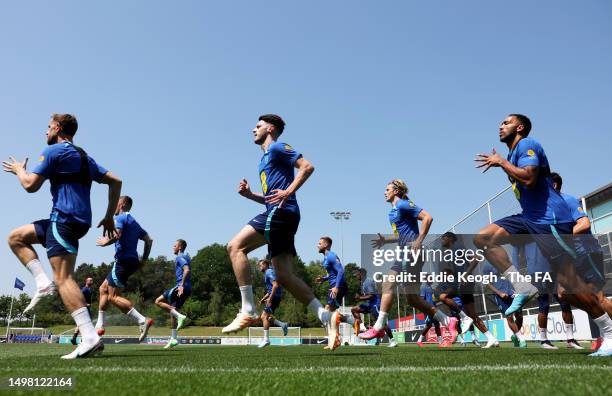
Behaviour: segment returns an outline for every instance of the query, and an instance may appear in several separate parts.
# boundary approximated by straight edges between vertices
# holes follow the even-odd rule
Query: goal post
[[[288,327],[287,335],[285,336],[281,327],[269,327],[269,336],[271,345],[297,345],[301,344],[301,327]],[[264,327],[248,327],[248,345],[256,345],[263,341],[264,337]]]
[[[47,328],[33,327],[9,327],[7,330],[8,337],[6,342],[13,343],[37,343],[48,342],[49,331]]]

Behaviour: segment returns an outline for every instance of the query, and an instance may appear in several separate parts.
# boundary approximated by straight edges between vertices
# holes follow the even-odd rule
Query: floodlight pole
[[[351,212],[338,211],[336,212],[330,212],[330,214],[335,220],[339,220],[340,224],[340,230],[341,252],[341,261],[344,265],[343,248],[343,225],[342,227],[343,220],[345,221],[350,219],[351,213]]]
[[[341,263],[344,267],[345,263],[344,264],[343,250],[343,229],[342,225],[343,221],[349,220],[351,214],[350,212],[342,211],[338,211],[334,212],[330,212],[330,214],[335,220],[339,220],[340,224],[340,230],[341,252],[341,256],[340,254]],[[343,297],[342,305],[345,306],[345,298]]]
[[[6,338],[6,342],[8,343],[9,331],[10,324],[12,313],[13,304],[14,300],[14,293],[12,293],[11,296],[11,304],[9,314],[7,320]]]

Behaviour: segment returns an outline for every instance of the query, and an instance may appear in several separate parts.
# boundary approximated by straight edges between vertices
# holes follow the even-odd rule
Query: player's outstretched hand
[[[26,171],[28,160],[27,156],[23,162],[20,162],[16,161],[14,157],[10,156],[8,161],[2,161],[3,171],[11,173],[16,175],[20,170]]]
[[[289,191],[287,190],[275,189],[271,191],[271,194],[265,197],[265,203],[273,205],[278,203],[278,207],[281,208],[286,200],[290,195]]]
[[[375,248],[380,248],[385,245],[385,240],[384,236],[379,233],[377,233],[378,237],[378,239],[375,239],[371,241],[371,246]]]
[[[115,237],[116,233],[115,225],[114,220],[111,216],[110,218],[104,217],[100,222],[97,227],[98,228],[103,227],[103,236],[108,238],[111,239]]]
[[[484,173],[491,167],[499,167],[503,160],[501,156],[497,153],[495,149],[493,149],[491,154],[477,154],[477,158],[473,160],[482,164],[476,166],[476,168],[480,168],[484,167],[482,173]]]
[[[98,237],[96,240],[96,246],[104,247],[107,246],[108,243],[110,239],[106,237]]]

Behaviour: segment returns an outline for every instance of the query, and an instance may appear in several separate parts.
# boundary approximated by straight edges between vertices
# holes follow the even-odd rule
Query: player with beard
[[[74,279],[74,268],[77,256],[79,241],[88,231],[91,225],[92,216],[90,198],[91,185],[93,181],[109,185],[108,204],[105,215],[97,227],[103,227],[104,236],[112,237],[115,232],[113,215],[119,199],[122,183],[119,179],[97,163],[81,148],[75,145],[73,141],[78,128],[77,118],[70,114],[53,114],[49,122],[46,135],[48,147],[44,150],[39,159],[39,163],[31,173],[26,172],[27,158],[21,163],[12,158],[3,162],[4,171],[12,173],[17,176],[22,187],[29,193],[37,192],[46,180],[50,180],[53,205],[50,218],[25,225],[13,230],[8,237],[9,246],[18,259],[34,276],[37,290],[25,312],[32,310],[42,297],[53,294],[57,288],[64,304],[73,317],[80,332],[82,341],[72,353],[62,356],[62,359],[82,358],[101,352],[105,347],[94,328],[82,293]],[[45,247],[54,275],[54,282],[46,275],[33,246],[40,243]]]
[[[528,234],[533,238],[544,255],[558,274],[558,280],[565,290],[573,296],[572,304],[586,311],[598,327],[604,339],[601,346],[592,356],[612,356],[612,320],[602,308],[600,301],[580,277],[576,275],[576,263],[577,255],[571,239],[574,223],[570,208],[558,192],[554,190],[548,159],[541,145],[536,141],[528,136],[531,130],[531,121],[524,114],[510,114],[502,122],[499,128],[500,141],[506,144],[509,150],[506,160],[493,150],[491,154],[478,154],[475,160],[481,163],[476,167],[483,168],[483,173],[492,167],[500,167],[507,175],[517,198],[522,208],[522,213],[500,219],[482,229],[474,239],[475,246],[484,250],[485,257],[500,273],[510,278],[516,293],[511,306],[504,313],[505,317],[517,311],[535,294],[536,290],[532,285],[516,276],[518,272],[502,245],[509,243],[513,235]]]

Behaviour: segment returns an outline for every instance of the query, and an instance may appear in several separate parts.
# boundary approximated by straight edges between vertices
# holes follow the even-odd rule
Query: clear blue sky
[[[252,143],[251,131],[260,113],[277,112],[288,121],[283,139],[304,154],[317,169],[298,194],[302,216],[296,249],[305,261],[316,259],[317,237],[326,234],[339,239],[339,225],[328,215],[331,210],[349,210],[354,214],[345,228],[345,262],[358,261],[360,233],[389,232],[383,189],[394,176],[407,180],[413,200],[434,215],[433,232],[443,231],[460,217],[508,184],[499,168],[482,175],[472,167],[475,154],[495,147],[505,154],[506,148],[498,142],[497,125],[510,111],[528,114],[535,125],[531,135],[543,144],[553,168],[564,176],[566,191],[580,196],[610,182],[612,135],[609,113],[612,106],[612,4],[604,0],[585,2],[566,1],[464,2],[369,1],[299,2],[276,1],[194,2],[141,1],[85,3],[76,1],[5,3],[0,28],[0,108],[1,158],[29,156],[34,163],[45,146],[45,129],[51,112],[69,112],[78,115],[80,126],[76,139],[97,161],[124,179],[124,193],[134,197],[133,214],[155,239],[152,255],[171,255],[171,245],[178,236],[188,240],[191,252],[212,242],[226,243],[246,222],[264,208],[235,194],[236,183],[245,176],[258,191],[257,167],[262,151]],[[48,216],[51,202],[47,184],[36,194],[27,195],[12,175],[2,173],[0,230],[3,237],[14,227]],[[0,293],[11,293],[15,275],[24,280],[31,294],[33,281],[2,242],[0,248],[2,271]],[[81,242],[78,262],[111,262],[114,249],[93,246],[99,231],[93,228]],[[101,220],[105,207],[107,188],[95,185],[92,192],[95,222]]]

